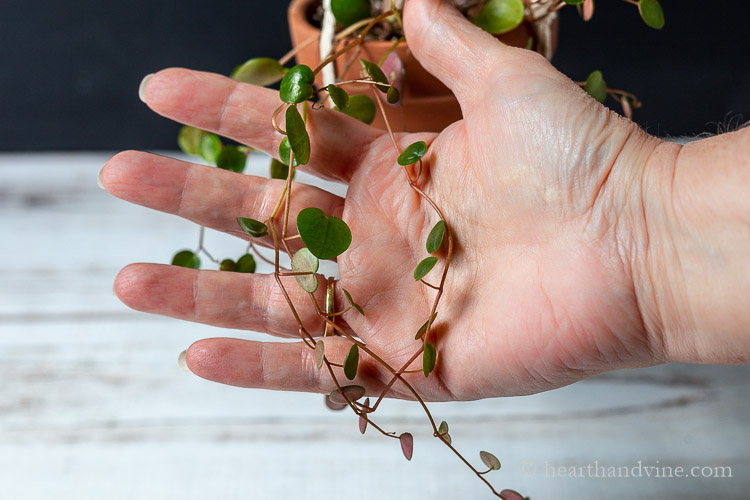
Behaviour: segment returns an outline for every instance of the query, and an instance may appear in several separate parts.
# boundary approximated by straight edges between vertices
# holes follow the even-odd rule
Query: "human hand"
[[[410,48],[423,65],[456,93],[465,117],[440,134],[399,134],[401,147],[422,139],[430,144],[420,187],[442,207],[457,242],[439,316],[434,323],[440,362],[428,379],[420,373],[404,375],[425,400],[463,400],[532,393],[555,388],[605,370],[654,364],[669,359],[657,303],[642,304],[644,267],[643,181],[646,171],[672,169],[681,147],[651,137],[630,122],[605,109],[541,57],[529,51],[504,46],[437,0],[412,0],[406,3],[405,20]],[[343,326],[397,368],[419,348],[413,334],[426,319],[435,292],[412,279],[413,268],[425,255],[423,241],[438,217],[410,188],[398,166],[389,136],[331,110],[311,112],[312,155],[306,171],[349,184],[345,199],[305,185],[293,186],[292,221],[303,207],[315,206],[344,219],[353,231],[352,247],[337,259],[341,276],[336,303],[345,304],[341,289],[347,288],[367,312],[364,318],[352,310],[343,316]],[[117,197],[189,219],[205,226],[244,237],[235,220],[238,216],[266,219],[279,196],[284,181],[257,178],[137,152],[125,152],[113,158],[101,172],[103,186]],[[195,270],[155,264],[133,264],[122,271],[115,282],[118,297],[135,309],[226,327],[250,329],[285,337],[298,337],[297,326],[273,277]],[[142,91],[146,102],[154,111],[183,123],[209,130],[275,155],[280,139],[269,120],[279,101],[276,92],[239,83],[220,76],[172,68],[155,74]],[[329,392],[335,387],[326,372],[315,370],[312,352],[303,344],[211,339],[196,342],[187,352],[188,367],[199,376],[227,384],[272,389]],[[391,376],[364,355],[356,382],[376,396]],[[288,288],[309,332],[323,333],[323,322],[308,306],[307,295],[295,285]],[[351,344],[343,338],[326,339],[326,354],[331,360],[342,361]],[[389,396],[408,398],[412,395],[397,383]]]

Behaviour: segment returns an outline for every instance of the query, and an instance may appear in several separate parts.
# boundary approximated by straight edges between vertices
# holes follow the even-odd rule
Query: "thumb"
[[[462,105],[475,100],[486,89],[495,69],[501,64],[512,63],[511,59],[524,58],[526,51],[507,46],[465,18],[448,0],[410,0],[405,2],[404,19],[405,34],[412,52],[426,70],[434,75],[455,93]]]

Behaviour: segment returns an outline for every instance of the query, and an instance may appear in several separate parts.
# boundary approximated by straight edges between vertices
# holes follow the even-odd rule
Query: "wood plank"
[[[250,390],[212,384],[177,369],[175,356],[197,338],[222,335],[261,340],[263,335],[181,322],[130,311],[111,294],[112,280],[121,266],[136,260],[167,261],[180,246],[193,246],[198,235],[193,225],[116,200],[97,188],[94,177],[108,154],[0,155],[0,251],[7,265],[0,272],[0,479],[4,498],[42,499],[287,498],[303,495],[314,500],[357,490],[358,498],[488,497],[485,488],[430,434],[417,404],[390,400],[378,414],[378,421],[390,430],[415,432],[415,459],[406,463],[396,442],[370,432],[360,437],[353,415],[327,411],[319,395]],[[749,367],[671,365],[604,374],[559,390],[528,397],[430,405],[436,418],[449,420],[454,441],[475,464],[480,449],[496,452],[504,466],[491,476],[497,485],[515,488],[535,498],[746,498],[750,485],[748,439],[750,410]],[[635,467],[640,460],[644,466],[732,466],[733,478],[618,479],[550,477],[550,468],[602,465]],[[236,239],[211,233],[212,250],[231,253],[244,248]],[[250,167],[262,174],[266,161],[258,156]]]

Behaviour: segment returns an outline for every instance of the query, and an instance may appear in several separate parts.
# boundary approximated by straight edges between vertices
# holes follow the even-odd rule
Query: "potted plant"
[[[341,23],[350,25],[322,61],[285,67],[295,53],[301,57],[320,35],[313,33],[281,61],[256,57],[237,67],[232,74],[234,79],[266,86],[280,81],[279,104],[268,120],[281,137],[277,159],[272,162],[270,176],[283,181],[283,188],[269,214],[236,214],[238,225],[251,241],[248,253],[237,260],[215,259],[203,246],[202,231],[197,251],[183,250],[174,257],[173,264],[193,268],[200,268],[200,255],[206,256],[226,272],[254,272],[253,245],[258,242],[274,249],[273,274],[295,319],[301,341],[309,348],[318,370],[324,370],[332,380],[328,400],[332,405],[350,409],[358,416],[361,433],[370,428],[399,442],[405,458],[411,459],[414,442],[410,432],[394,432],[380,427],[372,417],[381,402],[396,387],[422,405],[433,435],[452,451],[494,494],[507,500],[521,498],[515,491],[497,491],[485,475],[500,468],[500,462],[491,452],[479,451],[481,465],[465,458],[453,444],[447,423],[434,419],[423,398],[405,375],[420,374],[429,379],[438,363],[451,363],[441,357],[440,338],[434,330],[453,256],[455,238],[450,215],[422,187],[424,169],[423,160],[429,146],[421,140],[402,147],[393,131],[388,104],[393,105],[416,95],[416,88],[400,87],[398,65],[382,69],[390,54],[397,54],[409,71],[417,66],[408,63],[408,52],[398,52],[402,37],[396,37],[377,61],[367,58],[370,42],[366,35],[384,20],[396,26],[401,23],[401,9],[393,3],[374,13],[368,0],[341,0],[345,6],[364,1],[370,9]],[[320,260],[335,259],[346,252],[353,239],[347,222],[312,205],[299,211],[295,220],[290,217],[294,172],[309,162],[312,146],[308,130],[309,116],[325,105],[365,121],[373,121],[356,104],[365,100],[380,115],[395,148],[393,162],[403,173],[403,182],[423,206],[429,207],[436,222],[423,242],[424,258],[413,264],[409,278],[434,291],[427,310],[415,312],[424,322],[413,334],[414,349],[394,362],[389,353],[376,351],[336,321],[345,315],[368,314],[348,290],[336,290],[333,280],[317,276]],[[585,19],[591,17],[593,0],[489,0],[470,4],[477,24],[519,27],[528,16],[533,18],[529,28],[536,34],[534,22],[554,18],[553,13],[567,5],[578,5]],[[214,134],[186,126],[180,131],[179,144],[186,153],[198,155],[220,168],[242,173],[249,148],[225,144]],[[364,387],[356,383],[363,353],[390,378],[372,403]],[[635,101],[631,94],[607,88],[599,72],[593,72],[582,86],[599,101],[614,95],[627,110]],[[325,325],[323,333],[310,331],[289,295],[290,287],[297,287],[311,299],[312,314]],[[640,0],[637,4],[644,20],[653,27],[663,26],[663,16],[657,0]],[[350,345],[344,357],[329,357],[325,345],[334,336]],[[289,17],[299,18],[301,12],[309,12],[311,0],[295,0]],[[334,82],[327,84],[319,78],[325,67],[341,64]],[[521,17],[509,20],[505,5],[520,6]],[[527,40],[527,48],[546,44]],[[345,296],[345,303],[336,304],[335,296]],[[351,65],[358,68],[353,76],[346,71]],[[320,288],[326,293],[321,301]],[[534,11],[542,7],[542,15]]]

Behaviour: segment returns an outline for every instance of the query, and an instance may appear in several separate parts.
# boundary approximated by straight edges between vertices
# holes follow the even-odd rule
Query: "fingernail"
[[[147,84],[149,80],[153,75],[153,73],[145,76],[141,82],[139,88],[139,97],[141,101],[145,103],[146,102],[144,92]]]
[[[114,282],[112,288],[112,292],[115,297],[117,297],[116,288],[116,282]]]
[[[178,359],[178,366],[183,370],[187,372],[191,372],[191,371],[187,365],[186,358],[186,349],[179,354]]]
[[[99,188],[104,189],[105,189],[102,179],[102,174],[103,170],[106,165],[101,167],[98,173],[97,180],[97,181]]]

